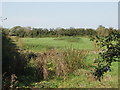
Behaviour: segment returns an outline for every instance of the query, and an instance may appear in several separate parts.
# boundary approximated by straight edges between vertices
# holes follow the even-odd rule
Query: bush
[[[114,31],[110,31],[108,36],[102,37],[98,36],[100,37],[96,36],[96,38],[94,39],[100,47],[101,48],[101,52],[99,54],[98,61],[99,59],[97,67],[96,66],[94,74],[96,78],[100,81],[101,81],[101,79],[106,72],[111,71],[111,67],[112,63],[118,61],[119,63],[120,59],[120,32],[119,32],[115,30]]]

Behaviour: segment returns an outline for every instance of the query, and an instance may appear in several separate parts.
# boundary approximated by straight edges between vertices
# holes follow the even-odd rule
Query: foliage
[[[96,36],[95,40],[100,47],[101,48],[101,52],[99,54],[98,61],[98,65],[95,70],[94,74],[96,78],[100,81],[101,81],[101,79],[103,76],[105,72],[111,71],[111,65],[113,62],[120,61],[120,33],[117,31],[115,30],[113,31],[114,30],[110,31],[108,36],[102,37],[100,37]]]
[[[48,52],[44,53],[46,52],[37,55],[39,56],[35,59],[37,60],[34,60],[34,63],[36,67],[38,75],[38,77],[42,77],[40,79],[48,80],[50,78],[47,76],[51,76],[50,74],[54,73],[55,74],[59,77],[64,76],[64,80],[66,77],[66,76],[69,72],[73,72],[73,71],[78,69],[87,67],[87,66],[84,62],[85,56],[86,58],[87,51],[76,50],[74,49],[72,50],[68,49],[70,50],[56,51],[52,50]]]
[[[30,85],[33,85],[33,88],[38,88],[42,87],[45,88],[47,86],[51,88],[118,88],[118,73],[116,73],[118,70],[117,65],[118,67],[118,63],[116,62],[117,63],[112,63],[111,70],[112,68],[113,72],[110,72],[106,73],[102,81],[103,82],[96,81],[93,74],[91,73],[94,72],[89,69],[94,69],[92,66],[91,68],[89,67],[90,68],[80,69],[74,70],[74,72],[68,74],[66,79],[65,79],[61,77],[56,77],[50,78],[46,81],[47,80],[38,82],[34,82]],[[85,63],[88,64],[89,62],[92,58],[88,57],[90,59],[87,59]],[[91,66],[93,62],[94,61],[91,61]],[[93,53],[92,55],[94,56]],[[56,86],[58,87],[55,87]]]
[[[90,28],[86,29],[82,28],[71,28],[71,27],[67,29],[62,28],[58,28],[54,29],[53,27],[53,29],[49,28],[51,29],[48,29],[44,28],[46,29],[40,28],[30,28],[18,26],[16,26],[12,28],[5,31],[8,31],[7,34],[8,32],[8,35],[12,36],[27,37],[33,37],[31,38],[36,37],[52,37],[50,36],[54,37],[58,36],[56,37],[63,36],[84,36],[89,35],[87,36],[92,35],[96,34],[96,31],[94,29]]]
[[[23,54],[19,51],[19,49],[6,34],[6,32],[5,34],[3,30],[2,35],[2,73],[3,77],[2,79],[2,83],[4,83],[3,85],[3,89],[14,88],[16,87],[14,86],[16,81],[15,80],[16,76],[24,74],[24,71],[27,64],[27,60]],[[12,74],[12,78],[11,76]]]
[[[100,25],[99,26],[96,30],[96,35],[98,36],[102,36],[103,37],[108,36],[110,31],[114,30],[112,27],[108,28],[103,27],[105,26]]]
[[[36,28],[26,27],[16,26],[10,29],[8,29],[4,28],[5,31],[7,35],[13,36],[26,37],[33,37],[31,38],[38,37],[53,37],[68,36],[92,36],[96,35],[101,36],[106,36],[108,35],[110,30],[114,28],[105,28],[105,27],[101,25],[95,30],[91,28],[85,28],[87,29],[81,28],[75,28],[71,27],[66,29],[62,28],[51,28],[53,29],[49,28],[51,29],[41,28]]]
[[[25,67],[27,62],[26,61],[24,54],[23,56],[19,51],[18,53],[17,47],[12,41],[11,39],[6,36],[4,32],[2,34],[2,40],[3,38],[2,43],[2,47],[3,45],[2,50],[2,67],[3,65],[2,71],[3,73],[8,72],[6,73],[13,74],[14,73],[15,74],[19,74],[23,72],[24,68]]]

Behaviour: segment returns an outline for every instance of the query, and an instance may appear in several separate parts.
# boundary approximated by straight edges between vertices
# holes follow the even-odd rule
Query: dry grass
[[[64,51],[51,50],[47,52],[41,53],[39,53],[37,58],[36,59],[35,61],[34,59],[34,63],[36,66],[37,72],[39,72],[39,76],[43,75],[43,77],[46,81],[49,77],[50,71],[54,72],[56,75],[56,76],[60,77],[58,76],[64,76],[65,79],[66,77],[66,76],[69,72],[73,72],[75,70],[86,67],[88,66],[84,63],[84,60],[88,52],[86,51],[80,50],[70,49],[69,49]]]
[[[17,43],[20,48],[22,48],[23,44],[22,39],[20,37],[18,40],[18,43]]]

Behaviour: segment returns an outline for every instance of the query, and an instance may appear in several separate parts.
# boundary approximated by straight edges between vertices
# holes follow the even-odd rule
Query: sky
[[[100,25],[102,25],[106,27],[112,27],[117,29],[118,27],[118,3],[116,2],[6,2],[2,3],[2,17],[8,19],[3,22],[3,27],[10,28],[14,27],[15,26],[28,26],[42,28],[56,28],[60,27],[65,28],[73,27],[78,28],[95,28],[95,29]]]

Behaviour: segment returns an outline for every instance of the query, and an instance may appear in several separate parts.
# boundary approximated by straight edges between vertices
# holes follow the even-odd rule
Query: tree
[[[91,36],[96,35],[96,31],[90,28],[91,29],[86,29],[86,35],[90,35]]]
[[[96,31],[98,36],[107,36],[109,33],[109,29],[106,29],[104,26],[100,25],[97,29]]]
[[[24,27],[24,31],[25,33],[24,37],[28,37],[31,30],[31,27]]]
[[[77,30],[78,32],[77,31],[78,35],[83,36],[86,34],[85,29],[84,28],[80,28]]]
[[[19,31],[25,30],[24,29],[24,28],[20,26],[16,26],[12,28],[11,27],[9,34],[9,35],[14,36],[19,36]]]
[[[16,31],[16,35],[20,37],[24,37],[25,35],[25,31],[23,29],[19,29],[21,30]]]

